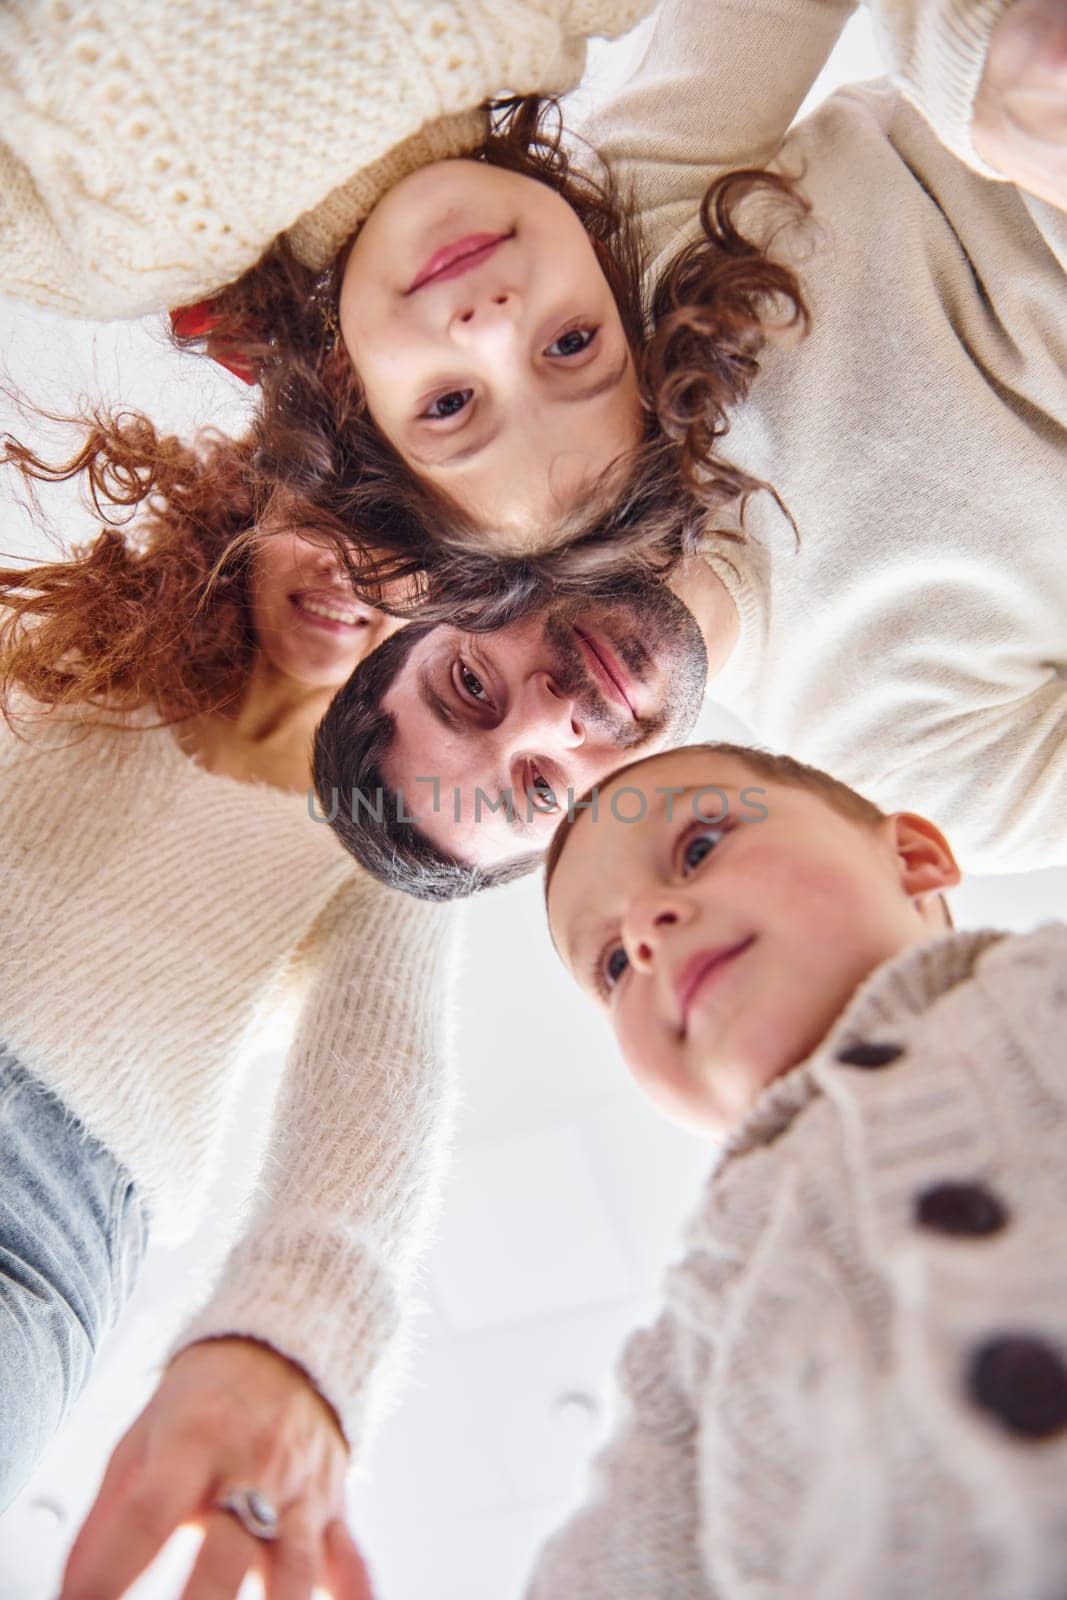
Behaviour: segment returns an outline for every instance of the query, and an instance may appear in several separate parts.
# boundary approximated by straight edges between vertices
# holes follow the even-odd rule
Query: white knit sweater
[[[283,232],[308,264],[323,267],[384,192],[406,172],[472,148],[487,131],[481,103],[504,92],[561,93],[579,82],[588,35],[623,33],[648,9],[652,0],[240,0],[6,0],[0,7],[0,292],[84,317],[130,317],[198,300],[239,276]]]
[[[368,1377],[394,1336],[413,1262],[426,1238],[447,1138],[451,1089],[446,1047],[455,914],[388,891],[362,875],[301,797],[208,774],[182,754],[170,730],[81,733],[58,727],[34,731],[30,745],[0,731],[0,1038],[127,1167],[150,1211],[152,1238],[178,1238],[195,1226],[241,1093],[254,1093],[242,1047],[276,1005],[290,1018],[301,1002],[253,1208],[210,1301],[180,1341],[229,1332],[253,1336],[281,1350],[308,1370],[356,1440]],[[293,1034],[290,1020],[273,1041]]]
[[[591,1499],[544,1551],[526,1600],[995,1600],[1060,1600],[1067,1563],[1067,1066],[1067,926],[1057,923],[1026,937],[966,932],[908,951],[868,979],[813,1057],[767,1089],[723,1155],[687,1232],[687,1255],[668,1273],[665,1311],[652,1327],[631,1337],[621,1362],[624,1418],[598,1460]]]
[[[768,349],[748,401],[734,415],[721,453],[779,491],[797,526],[800,541],[765,493],[749,502],[747,545],[712,541],[712,564],[739,606],[741,641],[709,691],[773,745],[828,768],[887,807],[920,809],[950,830],[964,867],[977,871],[1035,868],[1067,860],[1067,217],[956,160],[897,89],[882,82],[840,91],[782,141],[790,121],[852,7],[825,0],[665,0],[644,60],[628,87],[593,121],[588,134],[635,186],[661,269],[695,231],[697,205],[718,169],[773,161],[801,178],[815,218],[792,249],[812,314],[812,333],[796,350]],[[942,136],[967,155],[965,135],[989,26],[1002,6],[971,0],[900,1],[881,10],[916,19],[911,42],[900,32],[897,52]]]

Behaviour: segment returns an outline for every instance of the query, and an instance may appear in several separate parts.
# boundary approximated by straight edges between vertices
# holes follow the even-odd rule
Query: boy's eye
[[[459,414],[469,403],[473,393],[472,389],[457,389],[436,397],[420,415],[431,420],[442,420]]]
[[[545,350],[545,355],[566,358],[580,353],[589,347],[596,337],[598,329],[594,327],[590,329],[576,328],[571,329],[558,336]]]
[[[720,827],[705,826],[698,831],[690,834],[683,844],[681,858],[683,874],[694,871],[708,855],[712,852],[727,830]]]
[[[619,982],[629,964],[629,959],[622,945],[614,945],[610,950],[603,953],[600,957],[595,975],[596,987],[601,996],[606,998]]]

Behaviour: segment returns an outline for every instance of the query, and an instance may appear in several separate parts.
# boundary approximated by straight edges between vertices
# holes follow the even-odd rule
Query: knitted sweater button
[[[1042,1339],[1024,1335],[1011,1335],[990,1339],[977,1348],[971,1359],[968,1386],[974,1402],[991,1414],[1009,1431],[1026,1438],[1042,1439],[1067,1429],[1067,1367],[1058,1351]]]
[[[959,1183],[945,1182],[928,1187],[917,1196],[915,1204],[915,1220],[922,1226],[941,1233],[963,1237],[983,1237],[997,1233],[1007,1224],[1008,1210],[993,1192],[979,1183]]]
[[[878,1068],[892,1063],[904,1053],[903,1047],[892,1043],[860,1041],[841,1050],[836,1055],[837,1061],[843,1064],[864,1068]]]

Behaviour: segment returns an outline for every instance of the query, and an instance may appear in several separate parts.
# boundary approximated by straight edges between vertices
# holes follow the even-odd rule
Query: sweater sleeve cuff
[[[918,5],[910,51],[902,52],[900,40],[884,40],[888,55],[899,64],[895,75],[903,93],[928,120],[946,147],[969,167],[988,178],[1004,182],[1004,175],[988,165],[977,152],[970,137],[974,103],[984,70],[991,33],[1012,0],[925,0]],[[876,18],[876,27],[884,31],[885,21]]]
[[[320,1219],[290,1220],[281,1230],[259,1231],[238,1243],[208,1304],[183,1330],[168,1352],[168,1360],[192,1343],[214,1338],[245,1337],[261,1342],[301,1368],[336,1414],[353,1455],[365,1432],[369,1378],[374,1374],[376,1387],[386,1377],[384,1353],[395,1354],[400,1320],[398,1289],[373,1248],[357,1236],[324,1231]]]

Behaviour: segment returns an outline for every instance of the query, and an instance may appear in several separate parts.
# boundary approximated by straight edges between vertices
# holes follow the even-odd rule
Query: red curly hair
[[[90,708],[98,720],[116,720],[136,709],[150,706],[166,724],[230,703],[244,687],[255,647],[248,604],[248,569],[255,538],[280,510],[281,498],[258,479],[252,467],[254,443],[207,432],[194,445],[159,433],[139,414],[97,412],[85,419],[81,445],[69,459],[52,464],[9,435],[0,442],[0,461],[18,473],[36,501],[35,484],[77,480],[103,525],[95,539],[62,559],[32,566],[0,568],[0,711],[11,726],[26,713],[27,698],[41,708]]]

